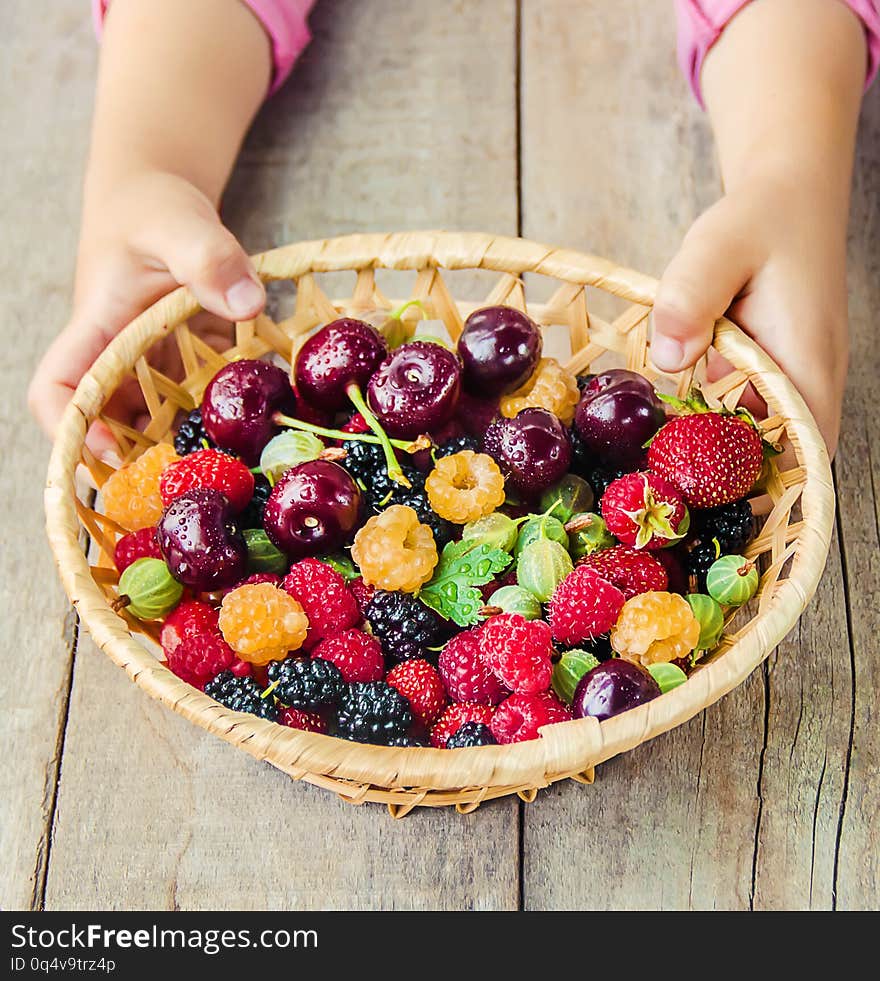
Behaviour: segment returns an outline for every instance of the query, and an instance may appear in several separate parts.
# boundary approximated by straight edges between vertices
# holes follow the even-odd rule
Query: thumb
[[[650,356],[656,367],[665,371],[676,371],[692,365],[704,354],[711,343],[715,321],[722,316],[757,269],[758,258],[741,213],[730,199],[722,199],[697,220],[686,235],[678,252],[667,267],[659,285],[653,311],[653,333]]]
[[[215,211],[206,201],[203,207],[199,201],[195,207],[181,209],[170,215],[165,214],[161,224],[142,230],[138,244],[146,254],[154,256],[164,264],[177,282],[188,287],[205,309],[228,320],[241,320],[253,318],[264,308],[266,297],[265,290],[249,257],[232,233],[224,227]]]

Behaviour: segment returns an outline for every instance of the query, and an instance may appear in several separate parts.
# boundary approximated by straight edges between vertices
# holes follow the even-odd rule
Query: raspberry
[[[438,459],[435,467],[426,479],[425,486],[431,507],[442,519],[461,524],[474,520],[493,511],[503,503],[505,498],[504,479],[498,465],[490,456],[469,450],[462,451]]]
[[[323,660],[289,657],[281,661],[274,661],[269,664],[267,676],[272,685],[275,696],[283,705],[309,711],[315,711],[326,706],[335,705],[338,701],[345,684],[340,671],[335,665]]]
[[[420,523],[416,512],[410,507],[394,505],[378,515],[371,517],[356,535],[351,551],[352,557],[358,566],[365,582],[386,590],[398,590],[413,593],[429,580],[438,561],[437,549],[430,528]]]
[[[371,586],[364,582],[363,577],[359,576],[348,582],[348,588],[354,596],[359,609],[362,616],[365,616],[365,609],[375,593],[375,587]]]
[[[235,585],[234,589],[244,585],[254,585],[264,583],[270,583],[277,588],[281,586],[281,580],[279,576],[273,573],[263,572],[265,573],[254,573]]]
[[[204,634],[219,634],[218,611],[205,602],[192,600],[180,603],[165,620],[161,630],[160,643],[169,662],[178,647],[184,640]]]
[[[509,693],[491,670],[480,652],[480,628],[474,628],[458,634],[445,645],[439,656],[438,669],[450,698],[456,702],[469,702],[490,705],[495,705],[504,699]]]
[[[309,620],[309,632],[304,645],[308,650],[325,638],[355,625],[360,621],[361,615],[354,595],[347,587],[343,576],[329,565],[314,558],[307,558],[294,563],[281,583],[281,588],[301,604]]]
[[[481,628],[479,639],[480,652],[487,665],[501,682],[512,691],[530,694],[548,690],[552,674],[551,655],[553,651],[551,632],[547,623],[542,620],[527,620],[519,614],[507,613],[491,617]]]
[[[578,564],[592,568],[601,576],[621,591],[627,599],[639,594],[651,591],[665,591],[669,584],[667,573],[662,563],[651,555],[644,551],[638,551],[623,544],[589,554],[582,559]]]
[[[136,560],[147,557],[156,558],[163,558],[162,554],[158,544],[155,527],[146,527],[122,536],[117,543],[114,552],[114,560],[117,570],[121,573]]]
[[[279,724],[304,731],[316,733],[328,733],[328,722],[321,714],[308,712],[292,707],[287,707],[282,710],[278,719]]]
[[[238,515],[237,522],[242,529],[263,528],[263,517],[266,505],[272,490],[272,485],[263,475],[256,475],[254,479],[254,489],[252,498],[245,509]]]
[[[648,472],[637,472],[628,474],[612,482],[606,490],[600,502],[601,512],[609,531],[624,544],[650,550],[661,549],[684,537],[689,527],[689,514],[681,494],[668,480]]]
[[[572,714],[553,694],[545,692],[536,694],[517,693],[512,695],[498,706],[490,723],[490,729],[498,744],[509,744],[539,738],[540,734],[539,729],[543,726],[572,719]]]
[[[611,634],[611,645],[624,659],[646,666],[660,662],[669,662],[687,656],[697,645],[700,635],[700,625],[687,601],[677,594],[657,591],[644,593],[627,601]]]
[[[242,462],[215,449],[204,449],[192,453],[167,467],[162,473],[160,481],[160,493],[166,507],[188,490],[207,488],[218,490],[227,498],[233,511],[237,513],[243,510],[254,496],[254,476]]]
[[[110,518],[129,531],[134,531],[157,524],[162,515],[164,508],[159,486],[161,472],[169,465],[180,459],[171,445],[164,443],[159,443],[145,451],[137,460],[123,466],[108,478],[101,490],[104,512]]]
[[[174,438],[174,449],[182,457],[202,449],[214,447],[213,443],[208,436],[203,424],[200,408],[194,408],[181,423]]]
[[[489,726],[493,715],[494,708],[486,705],[464,702],[449,705],[430,731],[431,745],[436,748],[445,748],[450,737],[456,734],[465,724],[474,722]]]
[[[385,664],[381,646],[378,639],[360,630],[349,629],[321,641],[312,651],[313,658],[327,661],[337,666],[346,682],[365,682],[382,680],[385,672]]]
[[[171,653],[166,653],[168,667],[174,674],[195,687],[204,690],[205,685],[223,671],[228,670],[237,677],[247,676],[251,674],[251,665],[241,661],[220,635],[215,633],[204,633],[183,639]]]
[[[474,722],[468,722],[459,728],[447,741],[445,748],[451,749],[472,747],[497,744],[493,735],[489,726]]]
[[[374,633],[380,640],[384,654],[389,660],[400,661],[414,659],[433,660],[429,649],[437,646],[443,641],[444,623],[438,615],[415,597],[406,593],[377,590],[365,608],[365,615]]]
[[[377,681],[366,683],[354,683],[343,690],[337,716],[337,731],[342,737],[355,741],[387,745],[391,739],[402,736],[414,720],[408,700],[394,688],[384,682]]]
[[[580,396],[576,378],[554,358],[542,358],[528,381],[519,389],[508,395],[502,396],[500,403],[501,416],[513,418],[523,409],[532,407],[543,408],[553,413],[565,425],[570,425],[574,418],[575,408]]]
[[[430,727],[440,714],[446,703],[446,692],[442,681],[436,669],[425,660],[409,660],[399,664],[389,672],[386,681],[409,701],[414,718],[425,726]]]
[[[581,565],[574,569],[556,589],[550,601],[548,618],[554,639],[566,645],[580,645],[585,641],[609,631],[615,624],[625,601],[625,596],[619,589],[602,578],[593,568]]]
[[[252,677],[237,677],[230,671],[224,671],[205,685],[205,693],[231,710],[251,713],[269,721],[276,721],[278,717],[278,710],[271,695],[263,696],[263,691]]]
[[[289,651],[301,647],[306,637],[309,621],[301,605],[284,591],[268,583],[240,586],[224,596],[219,615],[219,625],[224,638],[243,660],[256,664],[265,664],[269,661],[284,659]]]

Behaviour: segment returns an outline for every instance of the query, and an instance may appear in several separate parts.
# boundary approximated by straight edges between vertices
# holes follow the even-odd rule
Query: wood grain
[[[0,717],[3,721],[3,765],[0,772],[0,908],[26,909],[41,902],[49,846],[49,826],[54,808],[72,655],[78,628],[59,583],[43,530],[41,496],[49,445],[27,413],[25,395],[30,374],[45,347],[64,322],[68,312],[68,290],[75,253],[81,165],[86,146],[95,57],[88,21],[79,3],[54,4],[37,18],[27,0],[10,0],[4,6],[0,56],[5,84],[0,102],[0,127],[7,137],[0,167],[0,312],[6,340],[0,371],[0,434],[5,464],[0,470],[0,491],[5,513],[0,529],[0,617],[3,625],[0,643]]]
[[[146,698],[87,641],[77,660],[46,905],[50,908],[299,908],[516,908],[519,889],[517,801],[501,801],[463,819],[453,811],[422,812],[393,823],[382,807],[345,805],[325,792],[297,783],[206,735]],[[225,215],[253,251],[284,241],[335,234],[349,230],[439,226],[516,230],[514,11],[511,2],[416,4],[384,1],[318,5],[311,21],[316,38],[285,90],[266,106],[245,148],[226,201]],[[481,56],[489,38],[495,48],[491,61]]]

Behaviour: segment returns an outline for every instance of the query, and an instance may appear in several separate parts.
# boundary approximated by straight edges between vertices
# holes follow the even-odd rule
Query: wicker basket
[[[351,803],[386,802],[393,816],[403,816],[414,807],[454,805],[461,813],[473,810],[483,801],[514,793],[531,802],[540,788],[567,777],[590,784],[596,765],[686,721],[742,682],[792,628],[816,588],[828,551],[835,509],[828,457],[814,423],[800,396],[771,360],[730,321],[718,321],[713,346],[736,370],[703,388],[707,396],[733,407],[750,381],[770,407],[764,433],[790,444],[792,464],[782,472],[775,465],[751,503],[763,526],[746,554],[760,558],[763,572],[757,601],[729,627],[718,649],[696,669],[685,684],[643,706],[601,723],[589,718],[548,727],[540,739],[515,745],[457,750],[373,747],[291,729],[226,709],[173,675],[157,656],[158,647],[133,635],[151,628],[111,610],[117,579],[110,557],[120,529],[78,494],[76,472],[83,462],[99,489],[112,470],[89,454],[83,441],[90,422],[103,418],[117,438],[122,460],[131,460],[156,441],[169,440],[178,414],[197,405],[205,384],[227,360],[277,354],[288,361],[312,327],[341,315],[392,306],[376,285],[376,269],[407,271],[413,296],[456,337],[469,310],[486,303],[504,303],[526,309],[522,275],[535,274],[535,288],[555,287],[546,303],[529,305],[528,312],[541,325],[563,325],[569,332],[572,354],[568,367],[579,373],[595,362],[625,365],[683,395],[692,381],[693,371],[662,377],[649,363],[648,322],[656,281],[599,258],[518,239],[471,233],[412,232],[358,235],[295,244],[256,256],[256,268],[264,281],[289,280],[296,284],[296,310],[278,324],[266,316],[235,326],[235,345],[220,356],[190,332],[187,322],[200,308],[188,290],[180,289],[162,299],[133,322],[108,347],[81,382],[62,421],[50,463],[45,499],[48,533],[66,590],[97,644],[144,690],[196,724],[292,776],[334,791]],[[141,434],[102,413],[107,398],[123,380],[133,376],[141,386],[152,420]],[[455,301],[440,270],[483,270],[492,275],[493,288],[480,304]],[[150,346],[171,333],[177,340],[185,371],[184,381],[173,382],[148,364]],[[319,273],[349,271],[355,286],[349,299],[331,302],[317,282]],[[594,289],[616,297],[623,311],[604,320],[587,309]],[[84,529],[93,542],[91,567],[81,544]]]

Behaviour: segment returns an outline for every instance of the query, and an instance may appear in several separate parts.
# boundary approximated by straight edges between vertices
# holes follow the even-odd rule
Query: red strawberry
[[[693,414],[676,417],[665,424],[653,438],[648,453],[648,467],[678,487],[690,507],[700,509],[718,506],[740,499],[750,491],[761,471],[763,460],[763,446],[761,436],[753,425],[738,415],[699,410]]]
[[[652,473],[635,472],[616,479],[609,485],[601,499],[601,511],[608,530],[624,544],[640,549],[652,550],[662,548],[683,538],[689,528],[689,515],[679,489],[667,480]]]
[[[369,427],[366,421],[360,412],[356,412],[340,427],[342,432],[357,434],[365,433],[369,431]]]
[[[600,576],[622,591],[626,599],[650,591],[666,591],[669,585],[668,576],[663,563],[646,551],[639,551],[623,544],[614,547],[600,550],[584,557],[578,564],[592,568],[598,572]],[[662,549],[657,555],[664,555]]]
[[[467,722],[475,722],[486,725],[490,725],[494,709],[486,705],[463,702],[449,705],[430,731],[431,745],[436,748],[445,748],[448,740],[454,734]]]
[[[166,658],[170,658],[182,641],[205,634],[219,634],[218,611],[206,603],[195,600],[181,602],[166,619],[162,627],[160,640]]]
[[[400,663],[389,672],[386,679],[387,683],[409,700],[414,717],[426,727],[430,727],[441,713],[446,703],[446,692],[442,681],[436,669],[425,660],[408,660]]]
[[[243,510],[254,495],[254,476],[242,461],[214,449],[204,449],[190,454],[165,468],[160,479],[160,493],[166,507],[186,491],[199,488],[208,488],[218,490],[226,496],[235,512]]]
[[[115,564],[120,574],[136,560],[147,557],[156,558],[163,558],[162,554],[158,544],[155,527],[146,527],[122,536],[115,546],[114,559]]]

